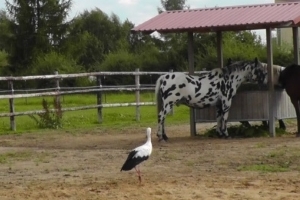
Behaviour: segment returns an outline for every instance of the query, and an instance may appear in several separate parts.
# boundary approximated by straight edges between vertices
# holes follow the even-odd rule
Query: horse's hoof
[[[162,136],[164,141],[168,141],[168,138],[164,133],[163,136]]]
[[[230,139],[232,138],[228,135],[223,135],[219,137],[222,139]]]
[[[162,138],[160,138],[159,137],[158,142],[165,142],[167,141]]]
[[[232,139],[231,136],[227,135],[226,137],[225,135],[225,139]]]

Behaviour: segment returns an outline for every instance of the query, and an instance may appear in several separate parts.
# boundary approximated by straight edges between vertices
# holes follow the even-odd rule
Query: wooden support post
[[[193,32],[188,32],[188,52],[189,70],[189,74],[194,74],[194,56],[193,39]],[[194,108],[190,108],[190,132],[191,136],[196,136],[196,129],[195,110]]]
[[[298,65],[300,64],[299,59],[299,28],[297,27],[293,27],[293,42],[294,56],[294,60],[295,64],[299,64]]]
[[[102,111],[102,106],[100,107],[97,107],[98,119],[98,123],[102,123],[103,122]],[[97,94],[97,105],[99,105],[97,106],[102,105],[102,95],[102,91],[98,91]],[[96,83],[99,89],[103,88],[102,87],[101,80],[101,76],[97,76]]]
[[[217,55],[218,63],[218,67],[222,68],[224,66],[223,61],[223,52],[222,37],[222,33],[223,32],[219,31],[216,33],[217,37]]]
[[[267,48],[267,58],[268,58],[267,62],[268,66],[267,65],[268,71],[268,93],[269,111],[269,130],[270,136],[276,137],[275,124],[275,118],[274,114],[275,106],[275,99],[274,84],[273,63],[272,43],[272,41],[271,28],[267,28],[266,30]]]
[[[55,79],[56,83],[56,97],[55,95],[56,100],[56,104],[60,105],[60,96],[59,92],[60,94],[60,89],[59,78],[57,78]],[[58,71],[54,71],[56,72],[53,74],[58,75]]]
[[[136,92],[135,91],[136,99],[136,121],[140,121],[140,104],[139,106],[140,100],[140,77],[138,74],[135,76]],[[135,71],[138,73],[139,71],[138,67]]]
[[[10,114],[13,114],[10,117],[10,129],[14,131],[16,131],[16,125],[14,113],[15,111],[14,104],[14,100],[13,98],[9,98],[9,110]],[[13,81],[9,81],[9,86],[11,91],[11,95],[14,95]]]

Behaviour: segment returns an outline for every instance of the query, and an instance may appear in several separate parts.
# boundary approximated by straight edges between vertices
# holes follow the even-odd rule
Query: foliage
[[[128,35],[133,25],[126,21],[123,25],[120,21],[117,15],[113,14],[110,16],[100,10],[99,8],[89,11],[85,11],[77,17],[73,19],[70,28],[70,32],[64,46],[65,49],[78,63],[84,67],[86,71],[94,71],[102,62],[108,54],[118,51],[121,49],[128,49]]]
[[[38,113],[39,118],[38,120],[34,115],[28,115],[33,119],[34,119],[37,124],[39,128],[46,128],[55,129],[62,128],[62,114],[61,105],[60,101],[55,98],[54,97],[53,103],[53,107],[54,111],[51,111],[51,109],[49,103],[44,98],[42,101],[42,105],[44,112],[39,114]]]
[[[135,71],[135,69],[139,68],[140,64],[140,63],[136,55],[129,53],[125,51],[121,51],[116,53],[111,53],[107,55],[99,70],[104,71]],[[106,79],[106,84],[113,85],[131,84],[131,85],[135,83],[134,81],[134,77],[132,76],[121,76],[115,75],[117,76],[108,76]]]
[[[7,59],[8,55],[5,51],[1,51],[0,49],[0,70],[1,72],[1,68],[2,68],[8,65],[8,60]]]
[[[294,57],[292,48],[286,44],[283,44],[279,46],[278,44],[274,42],[273,45],[273,63],[283,66],[287,66],[294,63]]]
[[[164,41],[159,45],[161,50],[164,55],[164,60],[165,58],[164,64],[168,69],[172,69],[175,71],[187,71],[187,62],[188,58],[187,49],[187,34],[185,33],[170,33],[166,34],[161,34],[160,36],[162,41]],[[158,13],[165,11],[178,10],[189,9],[189,7],[186,0],[161,0],[161,2],[162,8],[158,8]]]
[[[79,65],[78,67],[74,61],[74,60],[68,58],[61,54],[52,51],[48,53],[44,54],[40,54],[34,61],[32,65],[32,70],[31,70],[33,74],[40,75],[54,74],[55,70],[62,74],[65,73],[72,73],[79,72],[80,70]]]
[[[9,43],[12,47],[9,52],[10,56],[10,63],[12,67],[11,69],[12,73],[20,73],[20,71],[26,71],[32,62],[32,60],[38,53],[46,53],[55,49],[59,49],[61,42],[64,38],[67,28],[66,18],[71,5],[71,0],[30,0],[26,1],[22,0],[14,0],[11,2],[6,0],[6,5],[9,16],[10,25],[9,28],[13,36],[9,38]]]
[[[54,74],[55,71],[58,71],[59,74],[78,73],[81,71],[79,66],[77,65],[75,61],[61,54],[54,52],[50,52],[45,54],[41,54],[38,56],[36,58],[31,66],[31,73],[37,75],[45,75]],[[38,84],[37,84],[39,88],[49,87],[53,87],[54,85],[53,80],[43,80],[41,81],[37,81]],[[68,79],[66,80],[62,80],[62,84],[70,86],[75,86],[77,81],[80,79],[72,80],[74,79]]]
[[[224,62],[230,58],[233,60],[254,60],[255,56],[256,57],[263,61],[267,60],[261,55],[266,55],[265,47],[261,43],[261,39],[254,32],[248,31],[242,31],[237,33],[235,32],[223,32],[223,56]],[[200,70],[204,68],[208,70],[219,67],[217,61],[216,63],[217,58],[216,39],[216,34],[203,34],[195,41],[200,44],[195,46],[202,47],[195,56],[196,64],[195,69]]]
[[[164,11],[165,10],[177,10],[188,9],[189,7],[190,6],[186,5],[187,0],[160,0],[162,7],[163,8],[158,8],[158,12],[160,13]]]
[[[250,126],[250,127],[242,123],[240,125],[230,126],[228,126],[228,132],[230,136],[230,137],[237,138],[241,138],[260,137],[267,137],[269,136],[268,127],[267,127],[263,125],[254,125]],[[216,132],[215,128],[210,128],[212,129],[208,129],[204,134],[205,136],[210,137],[218,137],[218,133]],[[276,134],[277,136],[281,136],[287,133],[286,131],[278,128],[276,128]]]
[[[0,33],[0,50],[9,51],[10,49],[9,40],[11,39],[12,35],[12,33],[10,29],[10,23],[9,18],[7,14],[8,13],[3,10],[0,10],[0,28],[1,32]]]

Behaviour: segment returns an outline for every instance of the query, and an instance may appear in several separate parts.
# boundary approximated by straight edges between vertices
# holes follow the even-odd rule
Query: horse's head
[[[283,66],[275,65],[273,65],[273,84],[276,85],[282,85],[279,79],[281,73],[284,68]],[[264,71],[263,73],[265,74],[265,78],[263,82],[264,85],[265,83],[265,86],[268,82],[268,67],[267,63],[262,63],[263,67],[263,71]]]
[[[253,82],[257,82],[260,85],[264,84],[266,78],[266,74],[264,64],[257,60],[259,59],[255,58],[254,62],[249,63],[251,68],[251,72],[249,77],[249,81]]]

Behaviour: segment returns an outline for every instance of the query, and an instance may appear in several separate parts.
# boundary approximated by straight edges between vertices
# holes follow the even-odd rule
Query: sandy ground
[[[134,170],[127,172],[120,172],[121,167],[127,156],[128,151],[144,142],[146,126],[128,130],[94,130],[83,132],[52,132],[45,134],[31,133],[19,135],[0,136],[0,200],[35,199],[51,200],[60,199],[74,199],[136,200],[154,200],[158,199],[165,200],[205,199],[209,200],[216,199],[228,200],[263,199],[277,200],[300,199],[300,139],[292,135],[283,137],[271,138],[233,139],[228,140],[189,136],[189,125],[166,127],[167,133],[170,138],[169,143],[159,143],[155,137],[156,127],[153,127],[153,144],[154,150],[151,158],[140,166],[143,181],[141,186]],[[245,170],[247,166],[259,166],[266,170]],[[210,124],[199,124],[199,133],[203,129],[213,126]],[[277,167],[286,170],[270,172]]]

